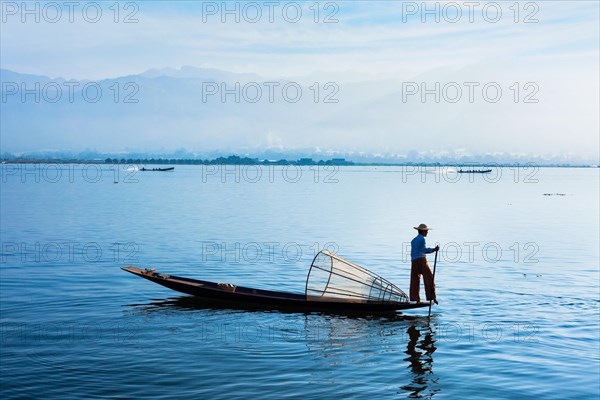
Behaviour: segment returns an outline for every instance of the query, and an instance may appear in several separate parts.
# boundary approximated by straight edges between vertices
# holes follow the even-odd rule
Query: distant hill
[[[598,163],[594,158],[581,157],[580,148],[589,148],[581,140],[593,140],[594,121],[589,117],[597,99],[585,100],[591,91],[568,82],[537,79],[536,103],[515,102],[510,88],[516,80],[523,86],[528,78],[515,75],[508,64],[501,75],[491,73],[480,65],[458,70],[435,70],[418,76],[374,79],[373,75],[365,76],[365,81],[344,79],[345,83],[327,80],[302,83],[298,80],[270,78],[248,73],[238,73],[209,68],[190,67],[151,69],[139,74],[95,81],[26,74],[4,69],[0,70],[1,117],[0,122],[2,152],[79,152],[89,149],[105,154],[122,152],[166,154],[177,149],[205,154],[291,154],[296,157],[326,154],[330,156],[354,154],[357,159],[416,160],[462,160],[503,161],[532,158],[551,162]],[[499,102],[483,101],[480,88],[487,82],[493,82],[504,90]],[[435,95],[407,94],[407,83],[413,89],[443,87],[440,100]],[[474,101],[468,101],[468,88],[463,84],[469,80],[478,82]],[[459,102],[447,101],[456,85],[463,91]],[[562,144],[563,133],[575,135],[572,141]],[[578,103],[568,101],[577,95]],[[521,97],[530,92],[521,90]],[[542,90],[552,84],[552,90]]]

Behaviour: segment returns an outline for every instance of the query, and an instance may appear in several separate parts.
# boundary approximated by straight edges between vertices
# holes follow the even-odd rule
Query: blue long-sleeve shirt
[[[413,260],[426,257],[426,254],[431,253],[435,250],[432,248],[427,248],[426,245],[425,237],[419,234],[411,241],[411,260]]]

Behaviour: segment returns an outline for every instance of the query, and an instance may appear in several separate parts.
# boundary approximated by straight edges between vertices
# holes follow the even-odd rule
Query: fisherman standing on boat
[[[439,251],[439,246],[432,248],[427,248],[425,238],[431,228],[428,228],[426,224],[421,224],[413,229],[418,230],[418,234],[411,242],[411,267],[410,290],[410,301],[420,302],[420,276],[423,275],[426,297],[428,301],[433,300],[434,304],[438,304],[435,291],[435,285],[433,281],[433,275],[426,258],[426,254]]]

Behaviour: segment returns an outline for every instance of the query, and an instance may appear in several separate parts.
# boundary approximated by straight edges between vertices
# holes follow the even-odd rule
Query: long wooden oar
[[[439,250],[435,252],[434,265],[432,280],[432,288],[435,294],[435,275],[437,260],[437,258]],[[430,320],[431,308],[433,299],[432,301],[432,299],[428,302],[430,302],[429,307],[428,317]]]

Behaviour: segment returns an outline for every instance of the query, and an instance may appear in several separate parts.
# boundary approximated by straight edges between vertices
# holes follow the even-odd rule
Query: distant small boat
[[[492,169],[480,170],[466,170],[460,169],[456,172],[459,173],[479,173],[483,174],[484,173],[488,173],[492,172]]]
[[[174,167],[162,168],[145,168],[143,167],[139,170],[142,171],[167,171],[174,170]]]

